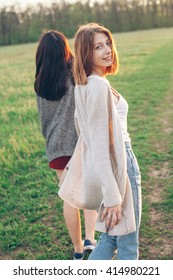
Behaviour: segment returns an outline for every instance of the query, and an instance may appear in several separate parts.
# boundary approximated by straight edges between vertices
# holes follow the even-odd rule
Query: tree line
[[[68,38],[72,38],[78,26],[90,22],[97,22],[104,25],[113,32],[121,32],[154,28],[167,27],[173,26],[173,0],[107,0],[100,2],[96,0],[94,2],[90,0],[82,2],[78,0],[73,4],[65,0],[61,0],[63,1],[52,3],[50,7],[40,3],[35,7],[30,5],[23,9],[18,6],[5,7],[0,8],[0,45],[7,45],[33,42],[37,41],[44,29],[55,29],[64,33]]]

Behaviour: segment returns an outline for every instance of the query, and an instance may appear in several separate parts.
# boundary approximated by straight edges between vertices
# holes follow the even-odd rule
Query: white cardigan
[[[61,178],[60,185],[59,196],[74,207],[86,209],[94,209],[98,211],[98,218],[96,224],[96,230],[106,233],[105,222],[101,222],[101,214],[104,208],[114,206],[121,203],[123,208],[122,214],[122,218],[119,224],[115,226],[113,230],[109,230],[109,235],[125,235],[136,230],[132,196],[130,184],[127,172],[126,154],[119,117],[113,98],[111,88],[107,79],[94,75],[88,77],[88,81],[87,85],[77,85],[75,88],[75,102],[76,106],[75,113],[75,121],[78,134],[78,141],[74,153]]]

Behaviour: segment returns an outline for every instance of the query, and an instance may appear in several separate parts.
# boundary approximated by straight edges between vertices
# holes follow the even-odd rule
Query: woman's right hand
[[[105,221],[105,225],[107,229],[108,232],[109,229],[113,229],[115,225],[116,225],[120,222],[122,214],[122,205],[120,204],[112,207],[106,207],[103,212],[101,218],[102,221]]]

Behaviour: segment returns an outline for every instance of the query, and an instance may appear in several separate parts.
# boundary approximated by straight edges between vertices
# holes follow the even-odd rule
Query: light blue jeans
[[[127,160],[127,172],[130,180],[132,191],[134,205],[136,224],[136,231],[132,233],[126,235],[120,236],[111,236],[106,233],[101,234],[99,241],[97,245],[90,255],[88,260],[110,260],[115,256],[115,251],[117,251],[116,259],[121,260],[137,260],[139,256],[139,229],[141,217],[141,177],[137,160],[132,150],[130,143],[125,143],[126,148]]]

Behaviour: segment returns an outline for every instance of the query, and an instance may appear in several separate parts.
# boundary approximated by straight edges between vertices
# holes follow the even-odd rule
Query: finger
[[[112,230],[117,223],[117,218],[116,214],[113,214],[112,217],[110,227]]]
[[[121,219],[121,215],[122,217],[121,212],[118,212],[112,216],[111,228],[112,230],[114,226],[118,224],[119,224],[119,223]]]
[[[122,216],[120,211],[119,213],[118,211],[117,216],[117,225],[120,221]]]
[[[102,223],[105,219],[107,215],[107,208],[105,208],[102,213],[101,218]]]
[[[110,212],[108,212],[106,219],[106,224],[107,228],[110,228],[111,227],[112,219],[112,213]]]
[[[111,227],[112,229],[115,225],[119,224],[119,223],[121,219],[121,213],[118,212],[115,216],[113,220],[112,219],[112,223]]]

